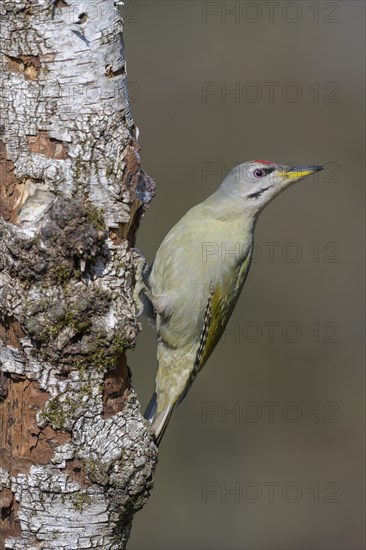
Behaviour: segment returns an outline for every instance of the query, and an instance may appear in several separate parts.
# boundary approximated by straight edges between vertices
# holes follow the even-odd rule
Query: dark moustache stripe
[[[257,198],[264,192],[270,188],[272,186],[268,186],[256,192],[252,193],[248,195],[248,198]]]

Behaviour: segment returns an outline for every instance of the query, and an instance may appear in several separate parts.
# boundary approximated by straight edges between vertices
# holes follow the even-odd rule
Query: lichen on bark
[[[134,513],[145,504],[152,486],[157,453],[149,425],[143,420],[126,361],[126,351],[134,346],[139,330],[134,293],[142,260],[134,247],[135,231],[154,193],[154,184],[142,169],[134,124],[128,103],[122,22],[113,0],[97,0],[89,5],[80,1],[12,0],[0,4],[0,387],[0,422],[1,434],[0,473],[0,524],[3,536],[0,546],[13,549],[54,548],[125,548]]]

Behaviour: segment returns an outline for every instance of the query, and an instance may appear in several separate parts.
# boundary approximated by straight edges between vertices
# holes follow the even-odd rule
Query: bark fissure
[[[154,193],[154,184],[141,167],[135,128],[129,108],[121,20],[113,0],[98,0],[90,7],[78,0],[57,2],[13,0],[0,5],[0,66],[0,413],[1,433],[0,482],[2,545],[6,549],[59,548],[125,548],[134,514],[147,501],[158,456],[149,426],[142,417],[125,355],[135,344],[140,327],[136,317],[135,287],[139,282],[141,259],[133,247],[137,227]]]

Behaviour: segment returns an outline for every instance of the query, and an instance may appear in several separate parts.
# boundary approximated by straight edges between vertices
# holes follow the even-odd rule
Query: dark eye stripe
[[[262,169],[265,173],[267,175],[273,172],[276,169],[273,167],[269,168],[262,168]]]
[[[248,198],[257,198],[264,192],[270,188],[270,186],[268,186],[256,192],[252,193],[248,195]]]

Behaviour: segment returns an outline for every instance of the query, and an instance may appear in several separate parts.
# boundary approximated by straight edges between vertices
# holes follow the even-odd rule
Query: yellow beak
[[[300,179],[324,169],[324,166],[301,166],[299,167],[292,167],[287,170],[278,172],[280,176],[286,179],[292,180],[296,180]]]

